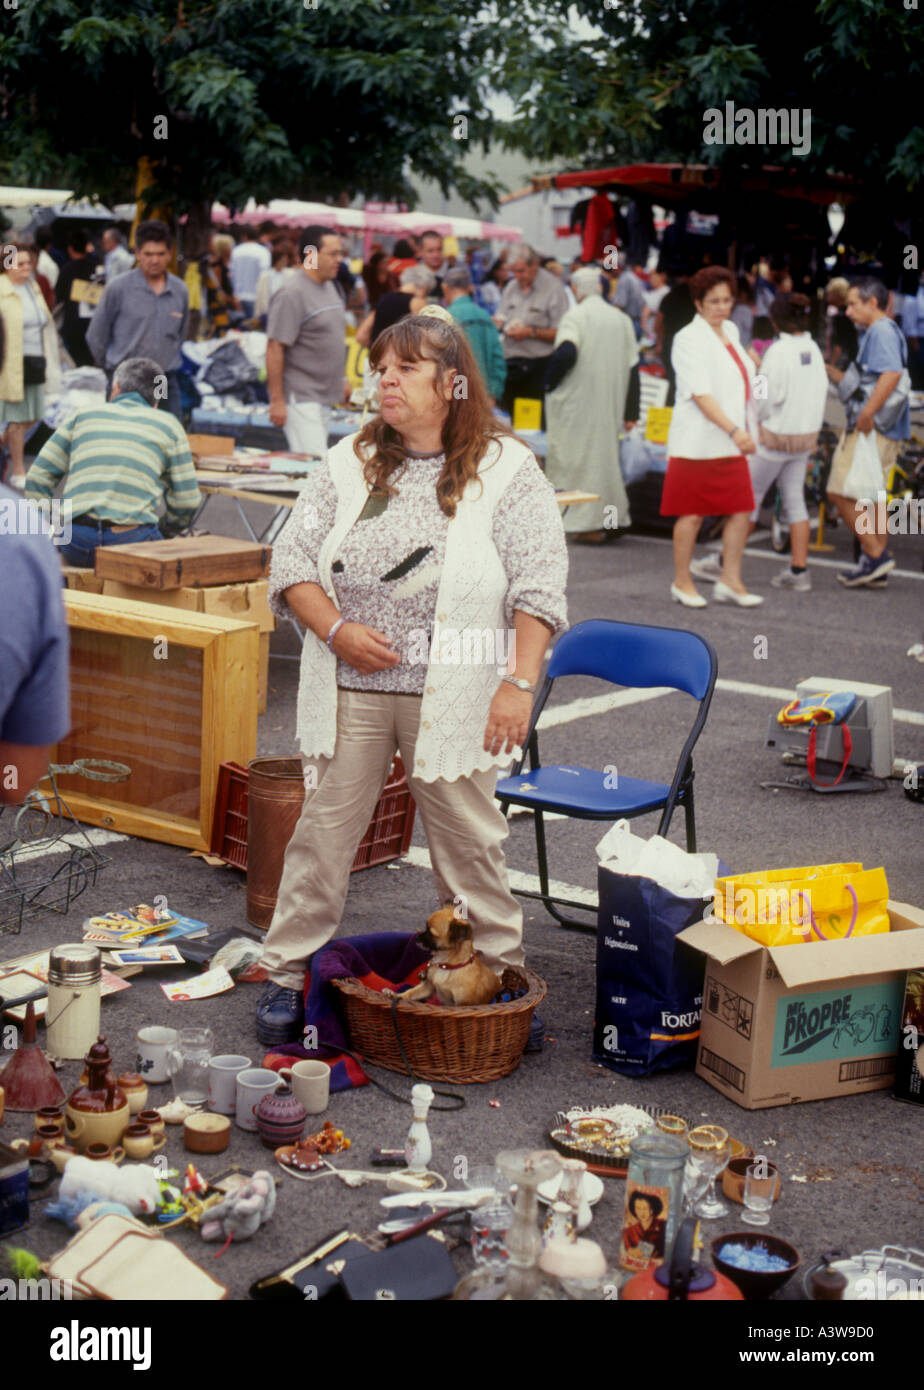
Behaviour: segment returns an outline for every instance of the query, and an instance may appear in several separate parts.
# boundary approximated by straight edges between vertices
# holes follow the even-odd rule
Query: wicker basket
[[[422,1002],[398,1003],[396,1013],[402,1044],[413,1072],[422,1080],[463,1084],[494,1081],[511,1073],[519,1064],[527,1042],[533,1013],[548,991],[545,982],[529,969],[507,969],[504,984],[516,975],[518,987],[526,985],[527,993],[515,1001],[489,1005],[441,1007]],[[349,1046],[367,1063],[407,1075],[395,1032],[390,999],[350,978],[332,982],[339,991]]]

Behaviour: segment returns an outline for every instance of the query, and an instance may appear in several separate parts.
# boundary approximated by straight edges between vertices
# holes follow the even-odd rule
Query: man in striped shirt
[[[163,539],[165,530],[173,534],[188,526],[201,497],[185,432],[172,413],[156,410],[160,400],[158,385],[165,378],[159,365],[149,358],[130,358],[115,370],[110,403],[81,410],[66,420],[41,449],[26,477],[25,496],[48,503],[63,478],[62,501],[71,514],[71,542],[62,548],[63,561],[73,566],[93,568],[95,547]],[[163,500],[167,506],[163,524],[158,511]]]

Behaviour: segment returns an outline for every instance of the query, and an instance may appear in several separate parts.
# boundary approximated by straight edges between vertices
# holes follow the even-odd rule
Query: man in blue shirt
[[[137,267],[109,281],[93,316],[86,340],[95,361],[107,372],[107,386],[111,386],[114,371],[125,359],[143,357],[159,363],[165,378],[166,395],[159,391],[158,396],[173,415],[182,420],[179,377],[182,344],[187,334],[189,315],[188,293],[185,283],[167,270],[172,248],[171,232],[164,222],[154,219],[139,223],[135,233]]]
[[[890,471],[896,461],[902,442],[910,438],[910,404],[907,398],[895,418],[875,418],[898,385],[908,362],[907,342],[900,328],[886,313],[890,294],[884,284],[870,277],[853,284],[848,292],[846,313],[861,333],[856,362],[861,372],[861,386],[845,403],[848,427],[835,450],[827,492],[845,523],[858,539],[863,553],[856,568],[838,573],[838,581],[848,587],[883,587],[887,576],[897,563],[886,548],[886,508],[864,504],[877,501],[875,494],[860,499],[844,495],[856,445],[862,434],[874,439],[882,467],[882,493]],[[827,371],[831,380],[839,384],[846,373],[828,364]]]
[[[19,805],[46,770],[49,749],[69,732],[69,638],[62,598],[62,581],[59,559],[49,538],[33,525],[25,510],[35,508],[12,490],[0,485],[0,593],[16,600],[5,603],[0,632],[0,805]]]

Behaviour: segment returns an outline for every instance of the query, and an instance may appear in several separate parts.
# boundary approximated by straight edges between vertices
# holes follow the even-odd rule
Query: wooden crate
[[[79,757],[115,760],[133,769],[125,783],[94,784],[77,776],[60,777],[59,783],[74,814],[86,823],[190,848],[209,849],[219,764],[224,761],[248,762],[256,753],[259,651],[259,634],[256,624],[66,589],[64,599],[71,636],[71,732],[51,754],[51,761],[67,762]]]
[[[98,594],[102,592],[104,581],[96,576],[92,568],[73,567],[62,563],[62,577],[67,588],[90,592]]]
[[[275,618],[268,605],[268,580],[262,580],[197,588],[192,587],[164,590],[149,590],[112,580],[97,580],[102,589],[96,591],[113,597],[152,604],[163,605],[200,613],[209,613],[243,622],[255,622],[262,634],[275,631]]]
[[[122,545],[98,546],[95,552],[95,574],[99,577],[154,590],[170,590],[182,587],[203,587],[265,578],[269,572],[272,547],[219,536],[208,535]]]

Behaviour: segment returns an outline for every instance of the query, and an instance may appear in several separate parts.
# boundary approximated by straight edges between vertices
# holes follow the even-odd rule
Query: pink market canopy
[[[396,236],[433,229],[443,235],[468,240],[501,240],[513,242],[522,239],[522,229],[477,219],[417,212],[404,213],[369,209],[343,208],[298,200],[278,199],[232,216],[229,209],[220,204],[214,204],[212,210],[212,225],[223,226],[230,223],[255,224],[269,220],[278,226],[296,228],[319,222],[343,233],[376,233]]]

